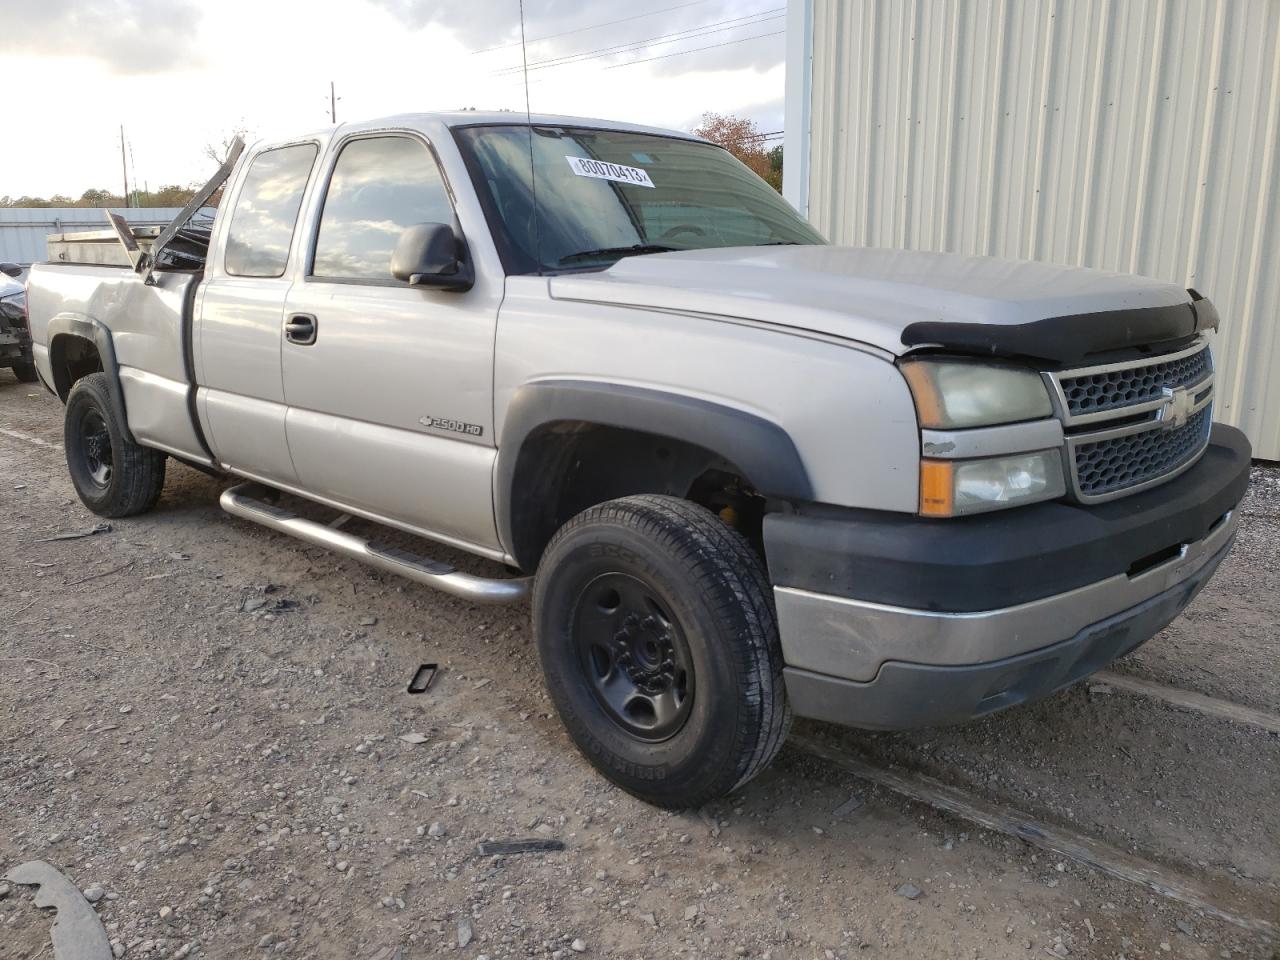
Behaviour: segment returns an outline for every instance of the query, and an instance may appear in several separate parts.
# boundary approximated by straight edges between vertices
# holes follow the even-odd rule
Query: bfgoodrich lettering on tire
[[[107,374],[99,372],[86,376],[75,383],[68,397],[64,425],[64,445],[70,475],[81,501],[96,514],[108,517],[123,517],[149,511],[159,498],[164,482],[166,456],[161,452],[132,443],[124,437],[111,402]]]
[[[695,806],[727,794],[761,772],[781,746],[790,720],[782,678],[782,658],[769,584],[760,560],[742,537],[703,507],[671,496],[635,496],[592,507],[567,523],[554,537],[540,563],[534,590],[534,626],[547,685],[567,730],[583,753],[606,777],[643,800],[666,807]]]

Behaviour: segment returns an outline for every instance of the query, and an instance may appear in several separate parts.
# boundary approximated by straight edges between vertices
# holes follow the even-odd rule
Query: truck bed
[[[49,261],[53,263],[97,265],[123,267],[131,267],[128,254],[114,229],[51,234],[46,238]],[[164,262],[157,269],[202,269],[206,260],[210,236],[213,210],[208,209],[200,213],[202,219],[184,226],[166,248]],[[147,252],[164,228],[157,226],[131,228],[133,236],[142,251]]]
[[[191,335],[194,296],[202,276],[201,272],[170,270],[157,272],[150,286],[135,272],[112,265],[95,264],[47,263],[32,266],[28,290],[28,308],[37,366],[48,383],[57,387],[50,356],[57,353],[56,339],[62,336],[110,336],[117,364],[130,430],[139,442],[203,464],[209,459],[194,427],[194,383]],[[106,246],[121,248],[116,241]]]

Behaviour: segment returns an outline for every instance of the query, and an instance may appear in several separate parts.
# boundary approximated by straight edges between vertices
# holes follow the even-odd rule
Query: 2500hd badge
[[[478,437],[483,435],[483,429],[481,425],[467,423],[451,419],[428,416],[422,416],[418,421],[421,425],[430,428],[465,434]]]

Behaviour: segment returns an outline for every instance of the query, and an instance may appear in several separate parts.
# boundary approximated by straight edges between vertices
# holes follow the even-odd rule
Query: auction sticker
[[[648,174],[644,169],[616,164],[583,157],[567,156],[567,160],[574,173],[579,176],[601,179],[650,188],[655,187]]]

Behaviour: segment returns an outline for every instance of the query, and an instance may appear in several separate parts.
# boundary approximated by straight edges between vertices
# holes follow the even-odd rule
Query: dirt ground
[[[798,958],[1275,958],[1275,942],[878,789],[789,746],[766,774],[728,801],[679,815],[651,809],[604,782],[574,750],[544,695],[526,607],[478,608],[223,515],[216,502],[224,484],[172,462],[159,508],[84,540],[35,541],[99,522],[76,499],[61,456],[61,408],[54,398],[0,370],[0,873],[30,858],[50,861],[93,899],[119,956],[233,958],[276,955],[311,958],[723,957]],[[1280,736],[1086,683],[1040,704],[960,727],[886,736],[801,725],[858,757],[935,777],[1043,820],[1096,837],[1213,888],[1251,917],[1280,921]],[[1256,469],[1235,553],[1185,616],[1116,669],[1280,713],[1280,470]],[[51,915],[34,908],[29,887],[0,886],[0,959],[47,957]],[[562,840],[563,852],[480,857],[477,842],[514,837]],[[426,695],[407,694],[409,677],[426,660],[442,667]],[[486,562],[435,552],[469,570],[497,572]]]

